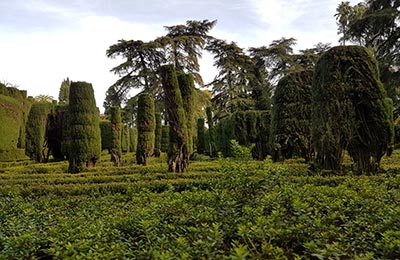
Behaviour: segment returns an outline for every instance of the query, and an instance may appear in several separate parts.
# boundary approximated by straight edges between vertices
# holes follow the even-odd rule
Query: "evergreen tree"
[[[217,155],[216,151],[215,132],[215,128],[213,120],[212,109],[211,107],[207,107],[206,110],[207,119],[208,129],[208,138],[209,142],[208,147],[208,153],[210,157],[216,157]]]
[[[154,150],[155,132],[155,121],[154,100],[150,94],[146,93],[141,93],[138,97],[138,108],[137,123],[138,139],[136,156],[137,164],[147,165],[148,159],[152,154]]]
[[[154,156],[156,157],[160,157],[161,152],[162,134],[162,120],[161,113],[158,113],[158,111],[155,115],[155,120],[156,124],[155,129],[155,137],[154,152]]]
[[[111,134],[111,147],[110,151],[111,155],[111,160],[114,164],[114,166],[120,166],[121,164],[122,148],[121,149],[122,131],[122,125],[120,108],[114,106],[110,108],[110,112]]]
[[[187,147],[189,155],[192,153],[193,149],[194,127],[194,113],[193,109],[194,107],[195,89],[193,77],[191,74],[178,73],[178,82],[181,94],[187,122],[186,123]]]
[[[130,130],[129,131],[130,149],[129,151],[132,152],[136,152],[137,148],[137,128],[133,127],[128,129]]]
[[[129,144],[130,146],[129,133],[129,126],[125,124],[122,125],[121,140],[121,148],[123,153],[127,153],[130,149]]]
[[[164,152],[168,152],[169,146],[169,126],[167,125],[163,125],[162,128],[162,134],[161,147],[161,151]]]
[[[184,172],[188,166],[189,160],[187,145],[187,141],[186,118],[181,94],[175,69],[173,65],[165,65],[160,68],[163,90],[164,88],[165,102],[165,106],[167,111],[170,130],[170,146],[168,152],[168,161],[169,171],[174,172]]]
[[[199,118],[197,121],[197,153],[202,154],[204,154],[206,146],[205,139],[205,122],[204,118]]]
[[[100,157],[101,151],[101,136],[99,124],[99,113],[95,101],[93,88],[91,84],[86,82],[71,82],[70,88],[68,112],[69,132],[69,167],[68,171],[72,173],[77,173],[83,171],[87,167],[93,167]]]
[[[112,134],[111,121],[109,120],[100,120],[100,124],[101,140],[101,150],[108,150],[110,154],[110,150],[112,146]]]
[[[71,82],[67,76],[67,79],[64,79],[60,87],[59,94],[59,104],[62,105],[67,105],[69,102],[69,96],[70,86]]]

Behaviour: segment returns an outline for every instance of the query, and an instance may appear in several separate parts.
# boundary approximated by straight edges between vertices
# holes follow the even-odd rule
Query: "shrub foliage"
[[[154,100],[152,96],[148,93],[141,93],[138,97],[138,112],[137,119],[138,139],[136,156],[137,164],[147,165],[149,157],[151,156],[154,150],[155,128],[155,119]]]

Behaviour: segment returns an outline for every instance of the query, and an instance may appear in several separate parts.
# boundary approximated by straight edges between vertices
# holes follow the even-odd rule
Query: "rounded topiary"
[[[25,151],[27,156],[34,160],[38,162],[43,162],[48,160],[47,144],[45,143],[46,137],[46,130],[47,120],[52,108],[52,104],[47,102],[34,103],[29,113],[28,118],[26,129],[26,147]]]
[[[111,129],[111,147],[110,151],[111,155],[111,160],[114,164],[116,166],[120,166],[121,162],[122,151],[121,144],[122,124],[120,108],[116,106],[113,106],[109,108],[110,117]]]
[[[148,159],[152,154],[154,149],[155,129],[155,122],[154,101],[153,97],[147,93],[141,93],[138,97],[138,108],[137,123],[138,139],[136,156],[137,164],[147,165]]]
[[[162,120],[161,113],[156,113],[155,116],[155,120],[156,124],[155,129],[155,135],[154,152],[154,156],[156,157],[160,157],[161,151],[162,133]]]
[[[271,124],[271,146],[273,150],[273,160],[276,161],[282,159],[286,159],[296,155],[301,156],[309,161],[312,155],[311,118],[311,105],[312,95],[311,90],[313,78],[313,71],[308,70],[293,72],[283,77],[279,82],[275,90],[273,101]]]
[[[187,143],[187,126],[186,115],[183,104],[181,92],[179,87],[175,69],[173,65],[165,65],[160,68],[162,86],[164,91],[165,105],[167,113],[168,122],[170,127],[170,146],[168,152],[168,161],[169,171],[176,172],[184,172],[188,166],[189,162]]]
[[[71,82],[70,88],[68,109],[69,135],[69,153],[68,157],[69,161],[69,172],[76,173],[81,171],[88,167],[94,166],[96,162],[100,157],[101,151],[101,137],[99,123],[99,112],[95,101],[93,88],[91,84],[86,82]]]
[[[313,106],[313,140],[317,154],[316,163],[320,168],[330,170],[340,170],[343,157],[343,151],[347,149],[355,164],[358,172],[375,172],[384,153],[392,146],[393,138],[393,129],[392,108],[390,102],[386,98],[386,94],[382,84],[379,79],[379,72],[376,60],[366,48],[358,46],[339,46],[330,49],[321,57],[316,66],[312,90]]]

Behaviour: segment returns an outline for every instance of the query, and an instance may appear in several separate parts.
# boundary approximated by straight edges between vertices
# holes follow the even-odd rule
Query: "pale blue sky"
[[[338,44],[337,28],[334,16],[336,7],[342,0],[205,0],[201,1],[181,0],[149,0],[143,1],[131,0],[0,0],[0,80],[16,84],[22,89],[28,90],[28,95],[36,96],[40,94],[50,95],[57,99],[60,85],[63,79],[67,77],[75,81],[81,80],[91,82],[94,86],[97,105],[103,110],[102,105],[107,88],[118,78],[108,71],[120,61],[106,58],[105,53],[108,47],[121,39],[150,40],[164,34],[163,25],[183,24],[187,20],[217,19],[218,23],[211,32],[213,36],[238,43],[240,47],[260,47],[282,37],[293,37],[297,39],[299,49],[308,48],[319,42]],[[202,75],[206,81],[214,77],[215,71],[211,66],[212,62],[210,56],[206,55],[202,61]],[[352,0],[352,4],[360,2]]]

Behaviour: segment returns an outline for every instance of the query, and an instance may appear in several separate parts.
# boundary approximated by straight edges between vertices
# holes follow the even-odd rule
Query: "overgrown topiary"
[[[141,93],[138,97],[138,108],[137,123],[138,139],[136,156],[137,164],[147,165],[148,161],[148,158],[152,155],[154,147],[155,132],[155,121],[154,100],[152,96],[148,93]]]
[[[188,166],[189,162],[189,158],[187,144],[187,122],[181,94],[179,87],[175,69],[172,65],[165,65],[160,68],[160,70],[162,85],[164,91],[165,105],[168,117],[170,137],[170,144],[168,152],[168,161],[169,171],[174,172],[184,172]]]
[[[26,147],[25,152],[27,156],[34,160],[38,162],[43,162],[47,161],[49,156],[47,148],[46,139],[46,130],[47,120],[52,108],[52,104],[45,102],[39,102],[33,104],[29,113],[28,118],[26,129]]]
[[[161,151],[162,132],[162,120],[161,113],[156,113],[155,116],[155,120],[156,124],[155,129],[155,135],[154,152],[154,156],[156,157],[160,157]]]
[[[194,110],[193,112],[194,102],[195,88],[194,79],[192,74],[186,74],[181,71],[178,75],[178,83],[182,98],[183,103],[183,107],[185,111],[186,122],[187,140],[187,145],[189,156],[193,151],[193,139],[195,134]]]
[[[204,154],[206,149],[205,136],[205,122],[204,118],[199,118],[197,121],[197,153],[200,154]]]
[[[111,121],[109,120],[100,120],[101,141],[101,149],[104,150],[110,151],[111,147],[112,147],[112,134]]]
[[[376,172],[382,157],[391,147],[393,143],[393,128],[392,109],[382,84],[379,80],[379,74],[376,61],[366,48],[358,46],[341,46],[332,48],[321,57],[316,66],[312,91],[313,97],[313,139],[317,154],[316,163],[319,168],[330,170],[340,170],[343,157],[343,151],[347,149],[355,163],[357,172]]]
[[[101,137],[99,123],[99,112],[95,101],[93,88],[91,84],[86,82],[71,82],[70,89],[68,111],[69,133],[69,153],[68,157],[69,161],[69,167],[68,171],[72,173],[76,173],[80,172],[86,168],[94,166],[100,157],[101,151]]]
[[[114,166],[120,166],[121,164],[121,160],[122,152],[121,143],[122,125],[120,108],[117,106],[113,106],[109,108],[111,127],[111,147],[110,151],[111,155],[111,160],[114,164]]]
[[[301,156],[308,161],[312,158],[311,127],[311,89],[313,78],[313,71],[299,71],[293,72],[283,77],[279,82],[274,92],[271,120],[271,146],[273,150],[273,160],[276,161],[289,158],[293,156]]]
[[[169,148],[169,126],[167,125],[163,125],[162,128],[162,132],[161,147],[161,151],[163,152],[167,152]]]

